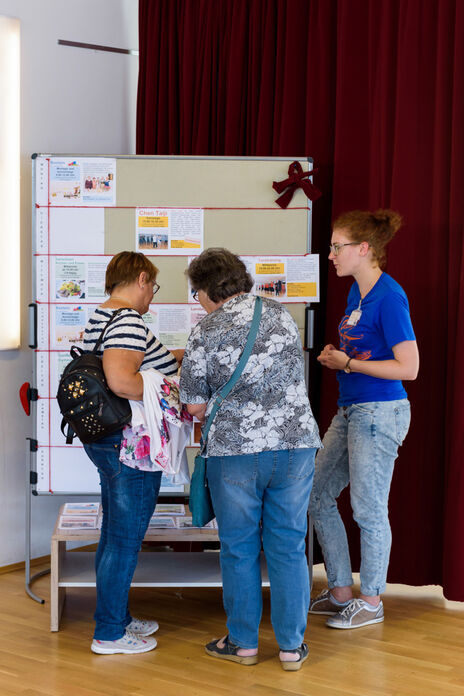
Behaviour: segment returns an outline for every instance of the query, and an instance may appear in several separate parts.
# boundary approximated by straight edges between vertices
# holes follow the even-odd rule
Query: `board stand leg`
[[[66,552],[66,541],[58,540],[52,538],[51,547],[51,572],[50,595],[50,630],[54,632],[58,631],[66,594],[66,588],[59,586],[59,581],[63,559]]]
[[[27,447],[26,466],[26,490],[25,513],[26,517],[25,522],[25,589],[27,594],[35,601],[41,604],[45,604],[45,600],[36,595],[31,589],[31,584],[38,578],[50,573],[50,569],[43,570],[31,576],[31,499],[32,491],[31,486],[35,485],[34,480],[34,476],[35,472],[32,466],[32,453],[36,451],[36,442],[29,438],[27,438],[28,443]]]

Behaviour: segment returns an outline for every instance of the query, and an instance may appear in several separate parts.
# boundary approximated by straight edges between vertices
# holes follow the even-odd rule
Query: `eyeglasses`
[[[354,242],[350,242],[352,243],[348,243],[338,244],[339,243],[330,244],[329,247],[330,251],[334,256],[338,256],[339,253],[342,247],[353,245],[357,245],[360,243]]]
[[[157,293],[159,291],[160,287],[160,285],[158,283],[154,282],[153,285],[153,295]]]
[[[196,290],[198,291],[194,291],[192,296],[194,301],[198,301],[198,292],[200,291]]]

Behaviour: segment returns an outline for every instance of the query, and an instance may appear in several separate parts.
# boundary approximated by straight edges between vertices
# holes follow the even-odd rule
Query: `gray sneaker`
[[[368,603],[360,599],[353,599],[345,608],[327,619],[326,626],[339,629],[354,629],[372,624],[379,623],[384,621],[384,612],[382,601],[375,610],[370,610]]]
[[[105,641],[94,639],[91,645],[92,652],[99,654],[114,654],[118,653],[127,654],[135,654],[147,652],[156,648],[157,642],[155,638],[147,637],[142,637],[126,629],[125,634],[119,639],[111,641]]]
[[[339,612],[347,606],[351,600],[344,603],[337,602],[331,594],[329,589],[325,589],[316,597],[310,601],[309,613],[331,616]]]

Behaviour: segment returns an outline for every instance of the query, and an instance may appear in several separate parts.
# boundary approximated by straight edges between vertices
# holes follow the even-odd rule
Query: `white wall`
[[[138,57],[59,46],[56,41],[60,39],[132,49],[138,49],[138,4],[137,0],[27,0],[0,0],[0,14],[19,18],[21,22],[21,284],[22,327],[21,350],[0,353],[0,566],[24,560],[24,541],[26,442],[25,438],[32,435],[32,421],[24,413],[19,403],[18,390],[23,381],[32,381],[32,352],[27,346],[27,305],[32,300],[31,275],[31,153],[112,154],[133,154],[135,150],[135,127]],[[32,557],[49,554],[51,532],[62,497],[33,497],[32,518],[33,526]],[[8,298],[4,297],[2,321],[8,321]]]

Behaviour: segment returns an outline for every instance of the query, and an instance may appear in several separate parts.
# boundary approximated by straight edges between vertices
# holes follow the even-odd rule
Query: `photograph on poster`
[[[49,197],[50,205],[70,206],[81,205],[114,206],[116,202],[116,160],[112,158],[51,158],[49,165]]]
[[[136,250],[151,255],[163,254],[168,255],[197,255],[203,250],[203,210],[194,208],[171,209],[151,208],[136,208]]]

